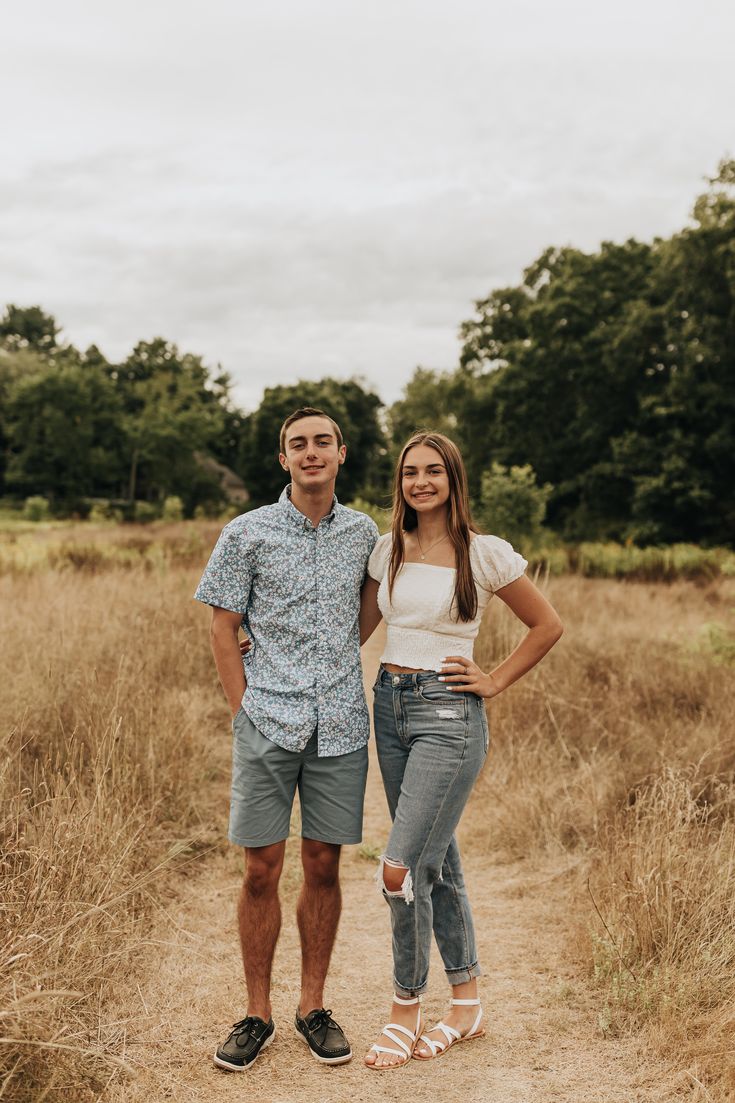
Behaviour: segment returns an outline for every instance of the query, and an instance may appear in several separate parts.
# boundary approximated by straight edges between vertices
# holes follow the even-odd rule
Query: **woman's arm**
[[[362,587],[359,619],[360,637],[360,647],[368,640],[382,620],[382,615],[379,610],[377,598],[380,583],[368,575],[365,580]]]
[[[563,627],[560,618],[551,605],[532,582],[524,576],[496,591],[497,595],[527,627],[528,631],[516,648],[492,672],[484,673],[473,661],[457,656],[448,656],[444,661],[441,676],[456,691],[469,691],[486,698],[495,696],[519,679],[541,660],[562,635]]]

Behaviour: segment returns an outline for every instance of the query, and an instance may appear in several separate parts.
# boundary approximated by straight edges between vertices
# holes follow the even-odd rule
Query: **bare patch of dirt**
[[[376,866],[370,855],[384,844],[389,822],[375,758],[371,760],[363,849],[345,848],[342,874],[344,909],[327,990],[327,1002],[350,1038],[356,1058],[349,1064],[332,1069],[317,1064],[292,1028],[298,995],[299,945],[293,910],[298,883],[298,839],[291,840],[284,880],[284,923],[274,968],[273,1013],[278,1037],[247,1073],[235,1074],[215,1069],[210,1056],[233,1022],[245,1015],[245,995],[236,928],[235,905],[241,874],[240,853],[214,854],[197,874],[184,882],[155,936],[155,946],[143,969],[134,976],[118,1016],[128,1021],[126,1059],[136,1071],[133,1077],[116,1077],[104,1094],[105,1103],[199,1103],[247,1099],[257,1103],[293,1103],[307,1099],[328,1103],[431,1099],[513,1103],[649,1103],[698,1098],[684,1078],[646,1052],[639,1038],[605,1039],[598,1025],[599,1004],[567,948],[574,908],[570,900],[572,880],[564,876],[564,866],[497,865],[472,853],[465,863],[485,975],[480,984],[488,1031],[484,1039],[456,1047],[444,1057],[380,1074],[363,1067],[362,1056],[384,1023],[391,991],[389,914],[372,880]],[[440,961],[435,955],[424,1013],[429,1024],[442,1016],[448,995]],[[366,686],[371,686],[383,639],[377,636],[365,650]]]

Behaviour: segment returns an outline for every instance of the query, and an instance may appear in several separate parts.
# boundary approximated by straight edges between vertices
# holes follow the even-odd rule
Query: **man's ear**
[[[345,461],[347,450],[346,445],[342,445],[338,451],[338,461],[341,466]]]
[[[283,453],[279,453],[279,461],[283,469],[287,472],[289,471],[288,462],[286,457]]]

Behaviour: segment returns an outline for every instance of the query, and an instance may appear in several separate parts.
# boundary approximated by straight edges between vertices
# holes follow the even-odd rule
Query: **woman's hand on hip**
[[[496,685],[491,674],[484,673],[478,665],[471,660],[461,656],[449,656],[444,659],[442,668],[439,674],[439,679],[447,684],[448,688],[455,692],[471,692],[483,698],[492,698],[500,692],[500,688]]]

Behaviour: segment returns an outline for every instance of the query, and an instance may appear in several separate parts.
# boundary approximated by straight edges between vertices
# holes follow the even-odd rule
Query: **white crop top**
[[[454,654],[472,659],[473,645],[485,609],[494,592],[521,577],[528,562],[505,540],[492,535],[477,535],[470,542],[470,558],[478,596],[477,616],[471,621],[457,621],[452,615],[456,570],[452,568],[412,562],[403,564],[395,579],[392,602],[388,592],[388,567],[393,537],[388,533],[378,539],[368,562],[368,574],[379,583],[378,604],[387,626],[387,640],[381,661],[403,667],[430,670],[440,670],[444,658]]]

